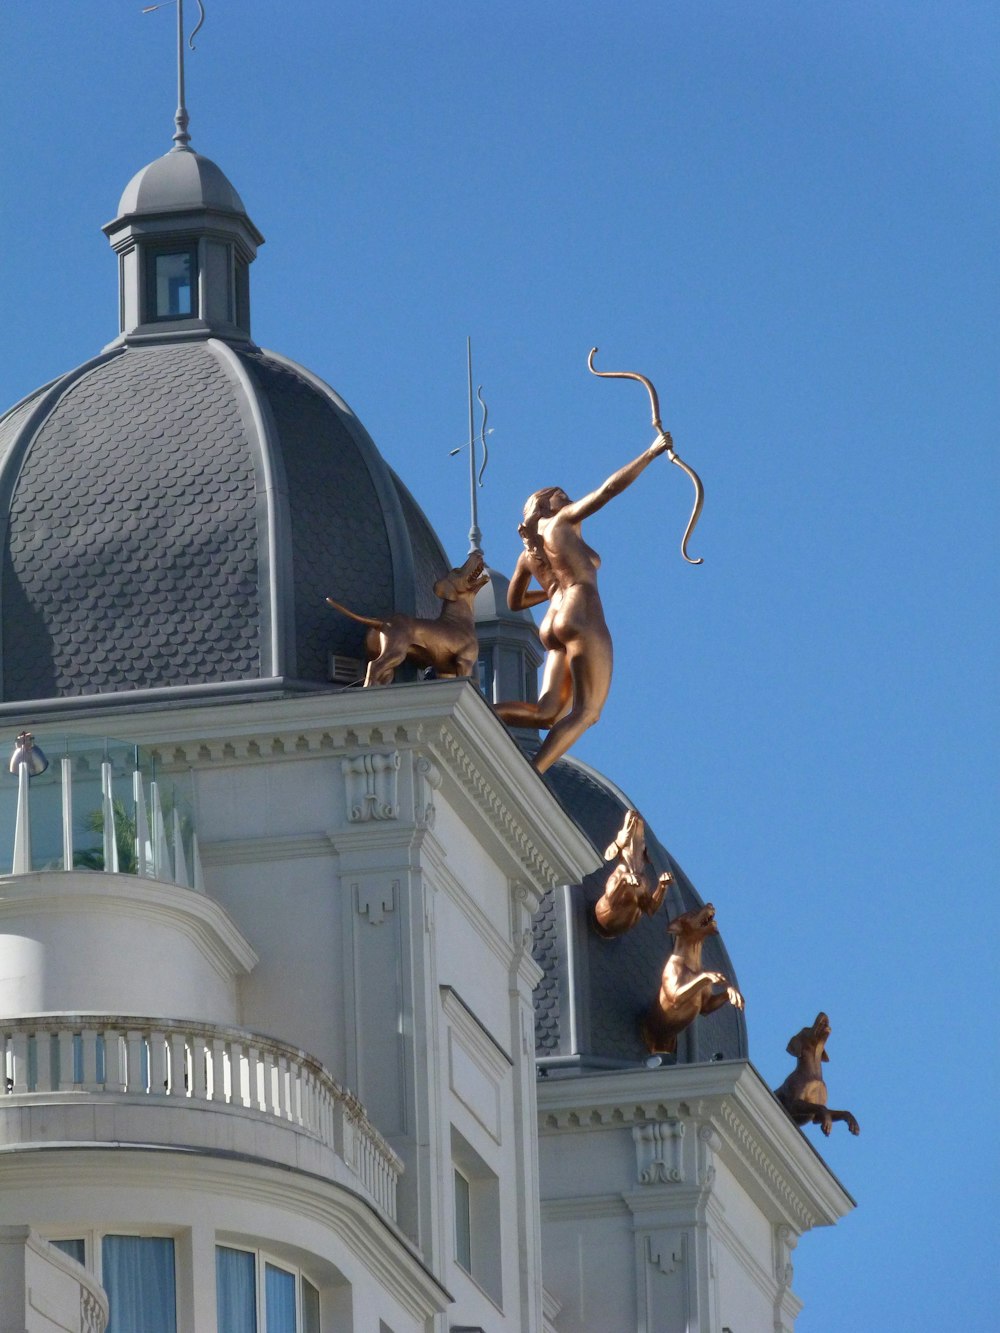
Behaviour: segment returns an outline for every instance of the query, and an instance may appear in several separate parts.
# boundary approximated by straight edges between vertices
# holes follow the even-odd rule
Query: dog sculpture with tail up
[[[721,972],[703,970],[701,960],[703,942],[709,936],[718,934],[714,906],[710,903],[701,908],[688,911],[668,923],[667,931],[675,937],[674,949],[664,967],[658,999],[650,1007],[641,1025],[642,1035],[650,1051],[655,1054],[672,1054],[676,1052],[678,1035],[700,1015],[713,1012],[728,1002],[738,1009],[745,1007],[743,997]],[[725,988],[717,992],[713,990],[716,985]]]
[[[432,667],[439,678],[471,677],[478,663],[478,646],[474,618],[475,595],[489,580],[481,551],[474,550],[461,567],[453,569],[434,584],[434,594],[444,602],[437,620],[418,618],[398,612],[383,620],[359,615],[331,598],[325,598],[329,605],[346,616],[370,627],[365,643],[370,657],[364,683],[366,687],[392,683],[395,670],[406,658],[421,667]]]
[[[829,1109],[827,1105],[827,1090],[820,1065],[829,1059],[824,1049],[831,1031],[829,1019],[825,1012],[820,1012],[812,1026],[802,1029],[790,1039],[786,1050],[797,1059],[796,1068],[774,1093],[796,1124],[818,1123],[825,1135],[829,1136],[834,1121],[845,1121],[851,1134],[856,1135],[861,1131],[858,1122],[850,1111]]]

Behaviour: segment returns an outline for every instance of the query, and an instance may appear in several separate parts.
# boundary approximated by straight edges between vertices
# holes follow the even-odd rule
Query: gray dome
[[[0,512],[5,524],[0,592],[3,644],[2,700],[26,700],[274,678],[328,685],[330,654],[363,660],[365,627],[333,612],[323,600],[329,594],[365,615],[382,616],[396,609],[429,616],[439,609],[431,586],[449,564],[432,528],[348,407],[329,387],[302,367],[273,353],[208,339],[112,349],[39,391],[0,419]]]
[[[212,161],[188,148],[175,148],[146,166],[133,177],[123,192],[118,209],[119,218],[148,214],[210,210],[245,215],[246,210],[239,195],[222,170]]]
[[[613,940],[599,936],[593,926],[593,911],[612,867],[604,863],[580,884],[547,895],[534,922],[534,957],[545,975],[535,991],[536,1057],[544,1064],[595,1067],[646,1061],[649,1054],[639,1035],[639,1020],[658,991],[662,969],[674,943],[665,926],[678,914],[705,905],[692,884],[646,823],[646,846],[655,874],[669,870],[675,878],[658,913]],[[601,851],[613,841],[632,802],[608,779],[579,760],[565,756],[548,771],[544,780],[577,824]],[[677,1063],[690,1063],[746,1057],[748,1049],[744,1014],[728,1004],[692,1024],[678,1039]],[[722,972],[738,987],[735,972],[720,935],[704,941],[705,967]]]

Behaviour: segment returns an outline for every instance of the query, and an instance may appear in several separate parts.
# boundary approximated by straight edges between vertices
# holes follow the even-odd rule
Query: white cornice
[[[719,1136],[718,1156],[773,1220],[789,1220],[800,1231],[812,1226],[833,1224],[853,1208],[854,1201],[773,1096],[751,1064],[743,1060],[597,1073],[539,1080],[537,1094],[540,1134],[618,1129],[650,1121],[685,1117],[712,1127]]]
[[[148,1192],[160,1178],[166,1188],[250,1200],[310,1219],[331,1229],[352,1249],[360,1264],[417,1320],[422,1321],[444,1311],[453,1298],[420,1259],[408,1240],[378,1213],[364,1197],[341,1185],[298,1170],[292,1170],[260,1160],[165,1148],[118,1148],[55,1146],[51,1148],[0,1156],[0,1180],[6,1190],[133,1189]]]
[[[162,768],[290,761],[336,755],[374,747],[411,748],[431,753],[441,772],[443,794],[501,855],[507,874],[527,880],[536,896],[560,883],[577,883],[599,863],[598,854],[533,770],[474,686],[466,681],[434,681],[367,689],[334,690],[234,702],[199,700],[138,708],[123,695],[120,705],[101,707],[99,731],[156,749]],[[98,719],[90,712],[59,718],[59,736],[92,735]],[[18,718],[43,738],[54,723],[32,718],[30,702]]]

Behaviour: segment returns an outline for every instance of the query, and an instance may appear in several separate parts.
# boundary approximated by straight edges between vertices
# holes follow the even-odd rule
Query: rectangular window
[[[265,1301],[267,1333],[296,1333],[296,1303],[295,1278],[293,1274],[268,1263],[265,1266]]]
[[[102,1283],[109,1298],[110,1316],[107,1333],[177,1333],[174,1255],[174,1242],[171,1238],[116,1235],[105,1235],[102,1244]]]
[[[249,270],[247,262],[238,258],[235,263],[235,323],[243,330],[249,334],[250,326]]]
[[[302,1303],[303,1333],[320,1333],[320,1298],[318,1290],[306,1280],[302,1279]]]
[[[297,1270],[284,1267],[264,1252],[216,1245],[216,1285],[217,1333],[321,1333],[319,1290]]]
[[[218,1246],[216,1250],[217,1333],[257,1333],[256,1308],[256,1262],[254,1253]]]
[[[455,1222],[455,1245],[456,1259],[463,1269],[471,1275],[472,1270],[471,1209],[471,1191],[470,1182],[459,1170],[454,1169]]]
[[[197,255],[194,247],[185,250],[151,252],[148,257],[147,318],[151,320],[177,319],[193,316],[196,312]]]
[[[81,1237],[71,1239],[59,1239],[50,1241],[50,1244],[82,1265],[85,1265],[85,1241]]]
[[[453,1126],[451,1132],[452,1161],[454,1176],[455,1256],[458,1264],[490,1298],[498,1307],[502,1308],[500,1179],[474,1148]]]

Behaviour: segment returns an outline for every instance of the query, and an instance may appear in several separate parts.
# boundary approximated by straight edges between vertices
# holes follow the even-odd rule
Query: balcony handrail
[[[0,1047],[9,1096],[104,1094],[229,1105],[277,1119],[318,1140],[344,1160],[382,1210],[395,1221],[397,1180],[404,1163],[369,1120],[359,1099],[339,1085],[322,1063],[300,1048],[251,1030],[195,1021],[83,1012],[46,1014],[0,1020]]]

